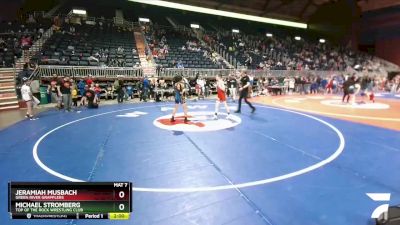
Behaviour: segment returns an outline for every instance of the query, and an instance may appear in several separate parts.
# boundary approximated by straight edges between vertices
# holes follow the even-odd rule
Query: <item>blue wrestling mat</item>
[[[50,111],[39,114],[40,119],[35,121],[22,121],[0,132],[0,175],[1,179],[0,198],[4,200],[0,206],[0,225],[19,224],[52,225],[57,224],[160,224],[171,225],[202,224],[251,225],[267,224],[274,225],[357,225],[374,224],[371,214],[380,204],[400,204],[400,132],[314,115],[289,110],[259,105],[255,114],[251,114],[247,105],[243,105],[242,114],[235,114],[226,120],[225,109],[221,106],[218,120],[213,120],[214,102],[189,103],[190,122],[185,124],[178,113],[175,124],[168,121],[174,104],[167,103],[127,104],[104,106],[98,109],[69,113]],[[130,221],[94,221],[36,220],[26,221],[11,220],[7,212],[7,185],[8,181],[131,181],[133,185],[133,210]],[[392,193],[390,202],[374,202],[365,193]],[[231,105],[231,111],[235,111],[236,105]]]

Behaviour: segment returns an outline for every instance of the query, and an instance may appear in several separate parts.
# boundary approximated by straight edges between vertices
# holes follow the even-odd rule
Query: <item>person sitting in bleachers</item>
[[[166,44],[165,44],[162,49],[162,53],[165,55],[169,53],[169,46]]]
[[[124,49],[121,45],[119,48],[118,46],[117,53],[118,54],[123,54],[124,50]]]
[[[179,68],[184,68],[182,61],[183,60],[179,60],[176,67]]]
[[[36,23],[36,21],[33,14],[29,14],[28,19],[27,18],[26,23]]]
[[[245,65],[248,67],[250,67],[252,63],[252,57],[248,54],[247,54],[245,62]]]
[[[166,43],[167,41],[166,37],[163,35],[161,39],[161,42]]]
[[[74,26],[70,26],[69,31],[69,32],[71,35],[75,35],[75,31],[76,31]]]
[[[88,61],[94,61],[99,62],[99,59],[92,55],[93,56],[89,56],[88,59],[87,57]]]
[[[60,31],[62,23],[61,19],[57,16],[55,16],[53,20],[53,27],[54,31]]]
[[[31,47],[32,43],[32,40],[30,36],[23,36],[21,40],[21,48],[22,46],[23,50],[27,50]]]
[[[7,45],[4,39],[0,37],[0,49],[3,49],[7,47]]]
[[[158,58],[159,52],[155,47],[152,52],[153,59],[154,58]],[[160,53],[161,55],[161,52]]]
[[[207,50],[204,50],[203,55],[203,57],[209,58],[209,54]]]

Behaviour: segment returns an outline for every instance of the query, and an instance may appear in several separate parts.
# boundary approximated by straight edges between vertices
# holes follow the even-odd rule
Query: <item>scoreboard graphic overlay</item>
[[[9,203],[8,210],[12,219],[103,219],[120,220],[129,219],[132,208],[132,182],[79,182],[75,183],[67,182],[33,182],[9,182]]]

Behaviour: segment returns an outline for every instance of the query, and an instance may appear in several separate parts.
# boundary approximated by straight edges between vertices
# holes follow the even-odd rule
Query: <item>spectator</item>
[[[55,74],[53,74],[53,77],[48,86],[47,93],[50,94],[51,98],[51,102],[53,103],[57,103],[56,107],[59,109],[61,109],[61,93],[59,89],[60,89],[60,84],[58,79],[59,79],[57,75]]]
[[[43,27],[39,27],[41,28],[37,29],[37,39],[39,39],[43,36],[44,32],[44,31]]]
[[[118,103],[122,103],[123,101],[124,95],[124,91],[123,89],[124,83],[121,77],[119,77],[116,81],[115,79],[114,86],[115,91],[116,89],[117,95],[117,99]]]
[[[197,91],[198,89],[197,93],[198,97],[197,99],[203,98],[204,100],[205,94],[205,88],[206,82],[200,75],[196,82],[197,86]]]
[[[31,76],[32,72],[29,68],[28,62],[27,64],[26,62],[23,66],[23,70],[19,72],[17,81],[22,81],[23,78],[29,78]]]
[[[78,106],[77,101],[78,103],[78,90],[76,86],[73,86],[71,92],[72,101],[73,103],[73,107],[77,107]]]
[[[292,94],[295,88],[295,79],[292,77],[290,77],[289,80],[289,94]]]
[[[237,93],[237,89],[238,85],[237,80],[232,74],[230,74],[228,80],[228,82],[229,94],[232,99],[233,102],[235,102]]]
[[[30,86],[30,82],[28,78],[24,77],[22,80],[23,84],[21,88],[22,99],[24,100],[27,106],[27,109],[26,118],[29,118],[30,120],[34,120],[38,118],[34,118],[34,114],[33,110],[34,102],[33,94],[32,94]]]
[[[36,21],[33,15],[34,14],[29,14],[28,18],[26,22],[29,23],[36,23]]]
[[[124,50],[124,49],[121,45],[119,48],[118,46],[117,53],[118,54],[123,54]]]
[[[31,37],[29,36],[23,36],[21,40],[21,46],[23,50],[29,50],[30,46],[31,48],[32,42]]]
[[[177,68],[184,68],[183,64],[181,60],[179,60],[177,64]]]
[[[99,85],[98,82],[96,85],[95,83],[94,91],[98,100],[99,102],[100,100],[100,95],[102,90]]]
[[[126,88],[126,90],[128,98],[133,99],[133,86],[132,85],[128,85]]]
[[[89,87],[87,84],[85,87],[85,97],[81,99],[86,101],[88,105],[87,107],[91,109],[94,108],[98,108],[98,100],[94,91],[89,89]],[[84,103],[83,104],[84,106]]]
[[[71,94],[71,82],[69,76],[66,76],[60,86],[60,90],[62,98],[62,101],[64,105],[64,108],[66,112],[70,112],[71,110],[72,101]]]
[[[285,93],[289,93],[289,89],[290,79],[288,76],[286,76],[283,81],[284,85],[284,91]]]
[[[86,82],[81,78],[80,79],[78,83],[77,88],[79,89],[79,93],[82,97],[84,95]]]
[[[250,68],[252,63],[252,57],[248,54],[246,57],[245,64],[246,66]]]
[[[141,98],[145,101],[143,102],[147,102],[147,101],[148,96],[150,87],[150,82],[147,76],[145,76],[144,80],[143,78],[142,93],[143,97]]]
[[[163,49],[163,53],[162,51],[163,55],[165,55],[169,53],[169,49],[168,45],[164,45]]]
[[[74,35],[75,33],[75,27],[74,26],[70,26],[69,31],[70,34]]]
[[[41,99],[40,92],[40,83],[38,78],[36,77],[35,76],[31,82],[30,81],[30,86],[33,96],[37,98],[39,100]]]
[[[88,59],[88,61],[94,61],[99,62],[99,59],[94,56],[89,56]]]
[[[86,80],[86,84],[90,87],[92,87],[93,82],[92,75],[89,74]]]

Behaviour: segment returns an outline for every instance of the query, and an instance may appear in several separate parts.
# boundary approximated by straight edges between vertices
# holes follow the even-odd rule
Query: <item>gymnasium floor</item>
[[[375,224],[370,217],[373,210],[384,202],[372,201],[365,193],[391,193],[391,205],[400,203],[400,114],[400,99],[396,96],[383,96],[377,99],[378,109],[337,106],[337,96],[286,96],[282,97],[258,97],[251,100],[257,104],[256,114],[251,114],[247,105],[243,105],[242,114],[237,114],[228,121],[223,116],[217,121],[211,120],[214,109],[214,101],[189,102],[191,119],[190,124],[169,124],[168,119],[173,105],[169,103],[153,103],[108,105],[95,110],[84,110],[80,113],[65,113],[52,110],[41,113],[36,121],[21,121],[0,131],[0,173],[1,181],[0,198],[4,200],[0,206],[0,225],[29,223],[25,221],[10,220],[7,211],[7,181],[132,181],[134,185],[133,212],[129,221],[63,221],[59,220],[39,221],[31,220],[29,224],[45,225],[64,224],[164,224],[168,225],[205,224],[254,225],[262,224],[283,225],[359,225]],[[230,103],[232,110],[236,108],[236,104]]]

